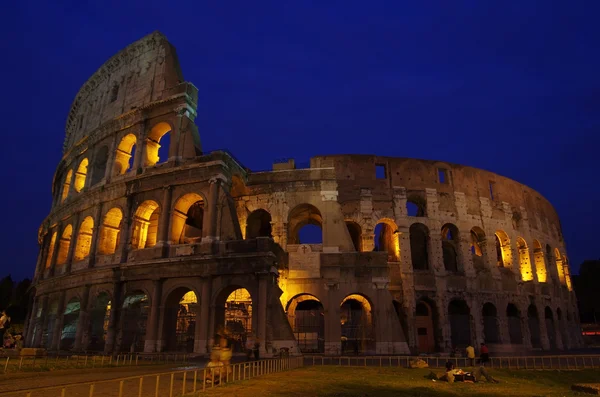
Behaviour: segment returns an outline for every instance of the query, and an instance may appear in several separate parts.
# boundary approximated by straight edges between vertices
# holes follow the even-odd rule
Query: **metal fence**
[[[66,385],[36,388],[0,393],[0,396],[41,397],[116,397],[150,396],[159,397],[188,396],[203,392],[207,390],[220,387],[224,384],[250,379],[260,376],[298,368],[304,365],[303,357],[289,357],[232,364],[226,367],[217,367],[174,371],[91,382],[83,382]],[[205,380],[219,378],[219,382],[209,382]]]
[[[182,363],[186,363],[188,358],[186,354],[122,354],[117,356],[99,355],[61,355],[51,356],[49,355],[37,357],[33,356],[19,356],[0,358],[0,370],[2,374],[24,371],[34,372],[39,371],[66,369],[76,369],[104,367],[113,367],[168,364]]]
[[[389,367],[409,367],[410,361],[420,359],[424,361],[432,368],[444,368],[447,361],[452,361],[457,368],[473,366],[469,359],[464,357],[438,357],[416,356],[339,356],[335,357],[319,356],[304,356],[304,365],[370,366]],[[561,355],[559,356],[529,356],[507,357],[491,357],[490,362],[486,364],[486,367],[504,369],[534,369],[538,370],[549,369],[559,369],[563,370],[574,369],[600,369],[600,356],[596,355]],[[475,363],[479,360],[475,358]]]

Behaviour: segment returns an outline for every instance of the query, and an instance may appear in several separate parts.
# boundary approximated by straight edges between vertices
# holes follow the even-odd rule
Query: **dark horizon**
[[[452,3],[368,5],[363,2],[333,2],[326,5],[263,3],[261,8],[237,1],[235,6],[193,3],[166,11],[164,2],[132,2],[111,5],[75,3],[65,6],[34,2],[8,4],[4,31],[7,60],[0,67],[7,81],[1,108],[5,110],[5,133],[14,133],[17,138],[5,139],[2,206],[6,211],[1,235],[3,258],[0,275],[12,274],[15,281],[32,277],[38,252],[37,230],[50,211],[52,179],[61,157],[66,118],[75,95],[87,79],[111,56],[145,35],[159,29],[176,48],[184,77],[200,89],[197,122],[204,151],[226,149],[252,170],[270,169],[275,158],[294,158],[299,164],[318,154],[373,153],[382,156],[420,158],[450,162],[485,169],[518,181],[536,190],[552,203],[560,217],[574,275],[583,261],[600,257],[594,236],[600,218],[596,204],[600,193],[595,161],[600,141],[600,55],[596,48],[600,27],[595,20],[600,7],[598,2],[497,5],[472,1]],[[164,18],[171,12],[179,18]]]

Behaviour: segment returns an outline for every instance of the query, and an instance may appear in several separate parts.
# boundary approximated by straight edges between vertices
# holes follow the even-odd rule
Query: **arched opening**
[[[517,241],[517,247],[519,255],[520,272],[523,281],[529,281],[533,280],[533,275],[530,257],[528,248],[526,243],[524,239],[518,236]]]
[[[66,306],[63,315],[63,324],[60,341],[60,350],[72,350],[75,340],[80,311],[80,301],[76,298],[72,298]]]
[[[488,302],[489,303],[485,303],[482,309],[482,313],[484,326],[484,339],[486,343],[500,343],[499,330],[499,326],[496,307],[493,304]]]
[[[503,230],[498,230],[495,234],[496,259],[498,267],[506,267],[510,266],[511,260],[511,256],[510,241],[507,234]]]
[[[108,146],[102,146],[96,154],[94,161],[93,169],[91,175],[91,185],[93,186],[100,182],[104,178],[106,173],[106,169],[108,158]]]
[[[138,138],[133,134],[128,134],[122,138],[119,144],[115,153],[114,166],[113,171],[113,175],[123,175],[133,167],[133,163],[136,143]]]
[[[485,234],[481,228],[477,227],[473,227],[470,232],[471,240],[471,247],[470,245],[471,256],[475,269],[479,271],[485,269],[485,261],[483,253],[484,253],[483,247],[485,247],[486,242],[486,238]]]
[[[374,239],[375,251],[383,252],[387,252],[388,256],[388,261],[395,262],[399,261],[400,254],[399,235],[398,228],[394,222],[388,219],[380,221],[376,226],[374,232]]]
[[[196,323],[196,317],[199,310],[199,306],[196,294],[191,290],[187,288],[179,288],[170,293],[165,303],[163,327],[163,335],[167,351],[178,351],[190,353],[194,351],[194,347]]]
[[[60,239],[59,244],[56,262],[56,265],[62,265],[66,264],[67,259],[71,241],[73,229],[69,223],[64,229]]]
[[[84,158],[80,163],[75,175],[74,188],[76,192],[79,192],[84,188],[88,170],[88,159]]]
[[[375,343],[371,304],[364,296],[357,294],[350,294],[342,302],[340,308],[341,338],[342,350],[342,354],[366,354],[375,350]]]
[[[433,353],[436,349],[436,336],[435,319],[436,321],[435,306],[431,302],[419,301],[416,306],[415,317],[415,323],[417,334],[417,344],[419,353]]]
[[[171,127],[168,123],[162,122],[154,126],[149,133],[146,142],[146,154],[145,165],[148,167],[167,161],[169,157],[170,135]]]
[[[322,217],[320,212],[315,206],[308,204],[301,204],[296,207],[289,213],[288,220],[288,244],[322,244]]]
[[[100,239],[98,245],[98,252],[102,255],[107,255],[114,254],[118,243],[121,226],[121,222],[123,217],[122,211],[118,208],[114,207],[109,210],[104,217],[104,218],[100,232]]]
[[[565,282],[569,291],[572,291],[572,285],[571,281],[570,272],[569,262],[567,257],[563,255],[563,266],[565,278]]]
[[[46,253],[45,264],[45,268],[48,269],[50,268],[55,247],[56,243],[57,236],[57,232],[56,231],[52,233],[52,234],[48,248]]]
[[[286,312],[295,337],[299,347],[302,353],[324,353],[325,328],[324,309],[322,303],[314,296],[307,294],[302,294],[291,299],[288,304]]]
[[[69,194],[70,188],[71,183],[73,175],[73,171],[69,170],[67,173],[62,189],[61,199],[61,203],[65,201]]]
[[[131,244],[133,249],[140,249],[149,248],[155,246],[157,238],[158,226],[160,214],[160,210],[159,205],[154,201],[148,200],[139,205],[135,213],[133,223],[134,223]]]
[[[356,252],[362,252],[362,231],[360,226],[358,223],[351,221],[346,221],[346,226],[352,240],[354,248]]]
[[[554,252],[556,267],[560,283],[564,285],[566,284],[563,263],[560,251],[556,248],[555,247]]]
[[[121,330],[121,338],[120,351],[137,352],[144,350],[147,321],[150,307],[148,297],[146,294],[140,291],[135,291],[125,297],[122,308],[121,319],[122,323]]]
[[[269,212],[263,209],[257,209],[250,214],[247,219],[246,230],[246,239],[253,239],[259,237],[267,237],[272,238],[272,226],[271,224],[272,220],[271,216]]]
[[[427,270],[429,267],[429,229],[423,224],[419,223],[415,223],[410,226],[409,230],[411,253],[411,259],[414,270]]]
[[[51,351],[54,337],[54,328],[55,328],[58,315],[58,303],[55,299],[49,304],[46,325],[46,326],[43,330],[42,335],[41,346]]]
[[[247,289],[239,287],[230,287],[221,292],[220,297],[217,301],[215,312],[215,344],[219,343],[218,331],[224,328],[228,334],[232,343],[233,352],[243,352],[248,337],[254,333],[253,316],[253,303],[251,294]],[[262,341],[263,346],[265,341]]]
[[[104,351],[110,316],[111,306],[111,302],[108,294],[103,292],[97,296],[90,311],[89,329],[88,334],[89,339],[87,345],[87,350],[94,351]]]
[[[544,253],[541,245],[538,240],[533,240],[534,258],[536,273],[539,282],[544,284],[547,280],[547,274],[546,265],[544,257]]]
[[[426,213],[426,200],[419,196],[411,196],[407,198],[407,215],[413,217],[424,217]]]
[[[563,318],[561,309],[557,307],[557,319],[559,326],[559,330],[561,337],[563,348],[565,350],[569,349],[568,334],[568,325],[564,322],[564,318]]]
[[[195,193],[188,193],[178,199],[174,207],[171,225],[171,242],[174,244],[185,244],[199,242],[202,238],[202,231],[204,216],[204,201],[201,196]]]
[[[556,342],[556,338],[554,321],[552,309],[546,305],[544,312],[545,312],[545,320],[546,330],[551,350],[555,350],[557,347]]]
[[[509,303],[507,307],[506,313],[507,317],[510,342],[512,344],[523,344],[523,339],[521,323],[521,317],[520,312],[515,304]]]
[[[457,227],[452,224],[445,224],[442,228],[441,232],[442,236],[442,241],[443,259],[445,270],[449,272],[458,272],[461,268],[459,258],[460,247],[459,244],[459,232]]]
[[[540,326],[538,312],[536,306],[532,303],[528,308],[528,322],[532,348],[541,348]]]
[[[472,343],[470,320],[470,309],[464,300],[454,300],[449,303],[448,310],[449,319],[451,330],[451,342],[453,348],[463,348]]]
[[[89,256],[92,239],[94,223],[93,219],[90,215],[83,220],[80,226],[74,254],[74,260],[79,261],[84,259]]]

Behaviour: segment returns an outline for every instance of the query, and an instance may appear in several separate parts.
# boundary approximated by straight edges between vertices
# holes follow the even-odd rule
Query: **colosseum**
[[[485,341],[494,352],[573,349],[581,345],[576,299],[571,287],[568,258],[558,216],[551,204],[533,189],[492,172],[445,162],[366,155],[313,156],[307,168],[297,168],[293,160],[275,163],[270,171],[252,172],[226,151],[203,152],[196,124],[198,88],[184,80],[174,47],[157,31],[128,46],[107,61],[79,90],[68,114],[63,156],[54,175],[52,209],[38,231],[39,248],[25,337],[26,345],[51,350],[89,351],[188,352],[201,355],[209,352],[217,332],[226,328],[239,352],[250,334],[259,340],[261,354],[268,357],[286,348],[293,354],[410,354],[444,352]]]

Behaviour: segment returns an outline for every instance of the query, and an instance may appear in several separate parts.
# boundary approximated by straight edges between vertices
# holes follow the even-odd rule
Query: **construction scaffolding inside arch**
[[[293,299],[288,306],[287,314],[291,327],[300,350],[303,353],[324,353],[325,329],[325,324],[324,309],[322,303],[316,298],[311,295],[305,294]]]
[[[231,339],[234,352],[239,352],[244,351],[245,343],[249,334],[252,333],[252,315],[253,309],[252,298],[248,290],[244,288],[238,288],[231,293],[227,298],[225,304],[225,328]]]
[[[346,297],[342,302],[340,309],[341,339],[342,354],[364,354],[375,350],[375,341],[374,337],[371,305],[367,299],[361,295],[353,294]]]

